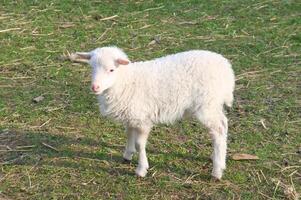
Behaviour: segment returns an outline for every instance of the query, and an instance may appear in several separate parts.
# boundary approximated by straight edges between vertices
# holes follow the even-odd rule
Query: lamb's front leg
[[[127,142],[125,150],[123,154],[123,157],[125,161],[131,161],[132,159],[133,154],[136,152],[135,144],[136,138],[136,133],[134,128],[128,127],[126,128],[127,138]]]
[[[141,177],[145,177],[146,174],[149,167],[148,160],[146,154],[146,150],[145,150],[148,137],[150,130],[150,128],[148,127],[145,127],[141,128],[137,128],[136,147],[139,153],[138,162],[138,166],[136,169],[136,174]]]

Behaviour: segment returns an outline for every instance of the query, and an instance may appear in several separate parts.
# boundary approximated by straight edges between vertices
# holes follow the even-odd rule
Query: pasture
[[[196,0],[174,1],[71,1],[67,0],[39,1],[11,1],[5,0],[0,2],[0,187],[0,199],[215,199],[299,199],[301,191],[301,123],[300,119],[301,35],[301,3],[296,0],[274,0],[258,1],[228,0],[200,1]],[[196,121],[182,121],[170,126],[160,125],[153,128],[147,147],[150,169],[146,178],[137,178],[134,173],[137,162],[137,155],[130,165],[122,162],[122,154],[125,143],[125,136],[123,126],[100,116],[96,97],[90,90],[90,67],[84,64],[71,62],[66,59],[68,53],[79,51],[88,51],[100,46],[115,45],[123,49],[132,61],[146,60],[182,51],[194,49],[204,49],[218,52],[230,60],[236,75],[235,101],[233,107],[227,111],[229,119],[228,151],[227,168],[222,180],[218,182],[211,179],[211,140],[206,130]],[[244,153],[259,156],[257,160],[236,161],[231,157],[238,153]]]

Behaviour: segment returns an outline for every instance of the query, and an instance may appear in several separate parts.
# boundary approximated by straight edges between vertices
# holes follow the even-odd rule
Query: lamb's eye
[[[110,72],[113,72],[114,70],[115,69],[110,69]]]

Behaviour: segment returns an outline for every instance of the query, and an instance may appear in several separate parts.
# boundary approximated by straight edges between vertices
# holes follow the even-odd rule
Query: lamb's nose
[[[93,84],[91,88],[93,92],[97,92],[100,87],[98,86],[100,85]]]

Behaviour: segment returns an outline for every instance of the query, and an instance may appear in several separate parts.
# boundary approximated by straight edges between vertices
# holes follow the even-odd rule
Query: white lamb
[[[127,135],[127,142],[123,157],[127,160],[131,160],[134,153],[138,150],[139,154],[138,166],[136,170],[137,175],[143,177],[147,174],[149,166],[145,148],[149,134],[153,125],[160,123],[172,123],[184,117],[188,116],[195,117],[208,128],[213,140],[214,150],[212,155],[213,163],[213,167],[212,176],[218,179],[222,178],[222,173],[226,166],[227,131],[228,129],[227,119],[223,111],[223,105],[231,106],[233,100],[234,80],[234,74],[230,64],[227,59],[220,55],[209,51],[195,50],[174,54],[148,61],[131,63],[125,53],[120,49],[116,47],[102,47],[86,53],[76,53],[71,55],[73,59],[89,62],[92,67],[92,89],[96,95],[98,95],[101,113],[125,124]]]

